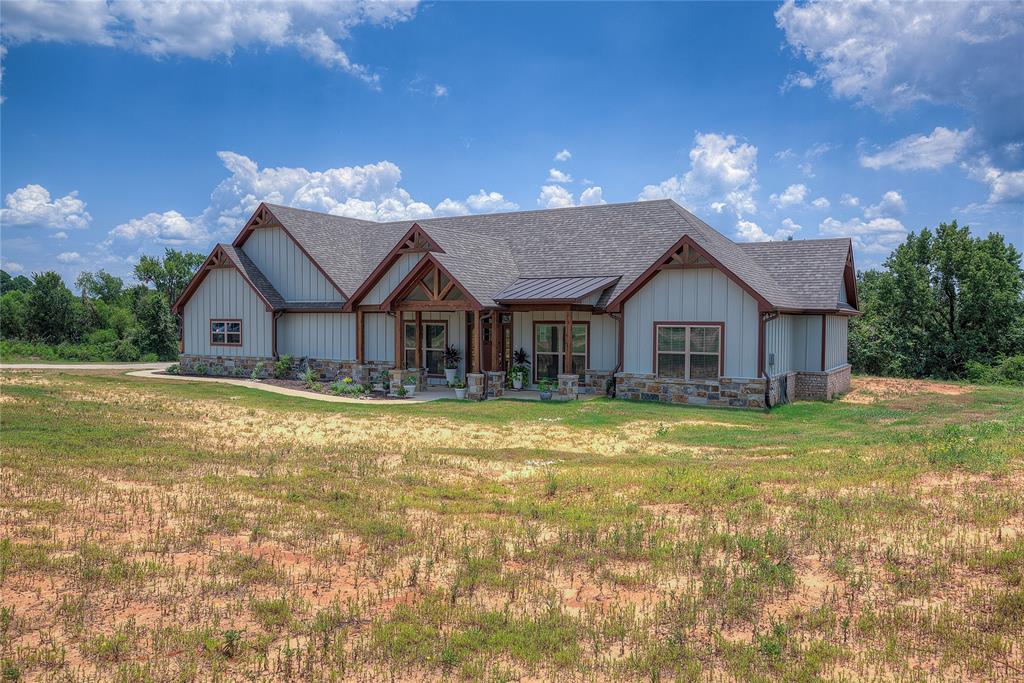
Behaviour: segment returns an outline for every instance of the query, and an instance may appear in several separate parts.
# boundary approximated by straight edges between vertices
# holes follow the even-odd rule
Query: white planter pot
[[[467,388],[456,388],[455,390],[456,398],[461,400],[466,398]]]
[[[522,375],[515,375],[512,380],[514,390],[521,390],[523,387]]]
[[[544,401],[548,401],[552,399],[552,392],[539,392],[539,396],[540,400]]]
[[[458,370],[455,368],[450,369],[445,367],[446,384],[452,382],[455,378]]]
[[[384,387],[383,383],[377,383],[372,385],[372,389],[375,391],[384,391]]]
[[[416,385],[403,385],[406,391],[408,397],[411,397],[415,395]]]

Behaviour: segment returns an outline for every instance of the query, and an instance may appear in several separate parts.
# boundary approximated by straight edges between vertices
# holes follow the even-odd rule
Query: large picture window
[[[242,342],[241,320],[210,320],[210,341],[211,345],[241,346]]]
[[[719,323],[655,323],[655,371],[658,376],[694,380],[718,379],[721,375],[723,325]]]
[[[565,323],[537,322],[534,326],[534,367],[535,381],[542,379],[556,379],[558,374],[562,373],[565,343],[564,338]],[[587,323],[573,323],[572,328],[572,343],[571,354],[572,372],[583,378],[586,371],[589,330]]]

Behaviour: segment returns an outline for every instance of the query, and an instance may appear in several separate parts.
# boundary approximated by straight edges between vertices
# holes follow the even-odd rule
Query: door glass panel
[[[587,332],[587,325],[574,324],[572,331],[572,353],[586,354]]]
[[[575,374],[580,376],[581,378],[585,376],[586,364],[586,359],[585,354],[573,354],[572,359],[572,372]]]
[[[546,378],[551,379],[556,379],[561,370],[562,355],[550,353],[538,353],[536,356],[536,375],[538,379]]]
[[[536,333],[535,348],[538,353],[544,353],[559,352],[562,346],[561,335],[562,325],[545,325],[536,326]]]
[[[445,333],[446,329],[445,325],[425,324],[425,332],[424,336],[425,342],[425,347],[429,349],[443,350],[445,345]]]

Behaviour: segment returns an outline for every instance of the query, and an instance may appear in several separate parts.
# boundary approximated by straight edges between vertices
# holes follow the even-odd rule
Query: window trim
[[[242,319],[221,318],[208,318],[209,342],[211,346],[220,346],[239,347],[243,346],[244,337],[243,334],[243,323]],[[212,339],[214,334],[213,329],[214,323],[238,323],[239,329],[239,343],[231,343],[226,341],[228,332],[225,329],[225,342],[216,342]]]
[[[538,325],[565,325],[565,319],[560,320],[534,320],[531,341],[532,370],[533,382],[535,385],[540,381],[537,374],[538,369],[537,356],[536,329]],[[573,320],[572,325],[584,325],[586,329],[586,339],[585,350],[584,371],[589,368],[590,364],[591,338],[591,328],[589,320]],[[547,352],[541,352],[547,355],[562,355],[560,354],[551,354]],[[561,369],[558,374],[562,374]]]
[[[681,354],[685,356],[685,374],[684,378],[674,377],[666,377],[662,379],[673,379],[691,382],[718,381],[724,376],[725,354],[725,323],[718,321],[654,321],[653,325],[652,346],[652,370],[656,377],[662,378],[658,366],[658,327],[719,327],[719,372],[717,378],[695,379],[689,379],[689,334],[687,331],[687,350]]]

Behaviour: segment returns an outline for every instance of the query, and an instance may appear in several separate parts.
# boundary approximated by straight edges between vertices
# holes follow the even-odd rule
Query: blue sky
[[[0,115],[0,262],[11,273],[56,269],[71,281],[82,269],[128,274],[140,254],[159,254],[168,246],[206,252],[217,241],[229,241],[261,199],[378,220],[672,197],[735,240],[852,236],[859,268],[875,265],[910,231],[956,218],[981,234],[998,230],[1024,250],[1024,78],[1024,4],[770,4],[458,3],[369,5],[256,2],[47,3],[5,0],[0,18],[3,52]]]

